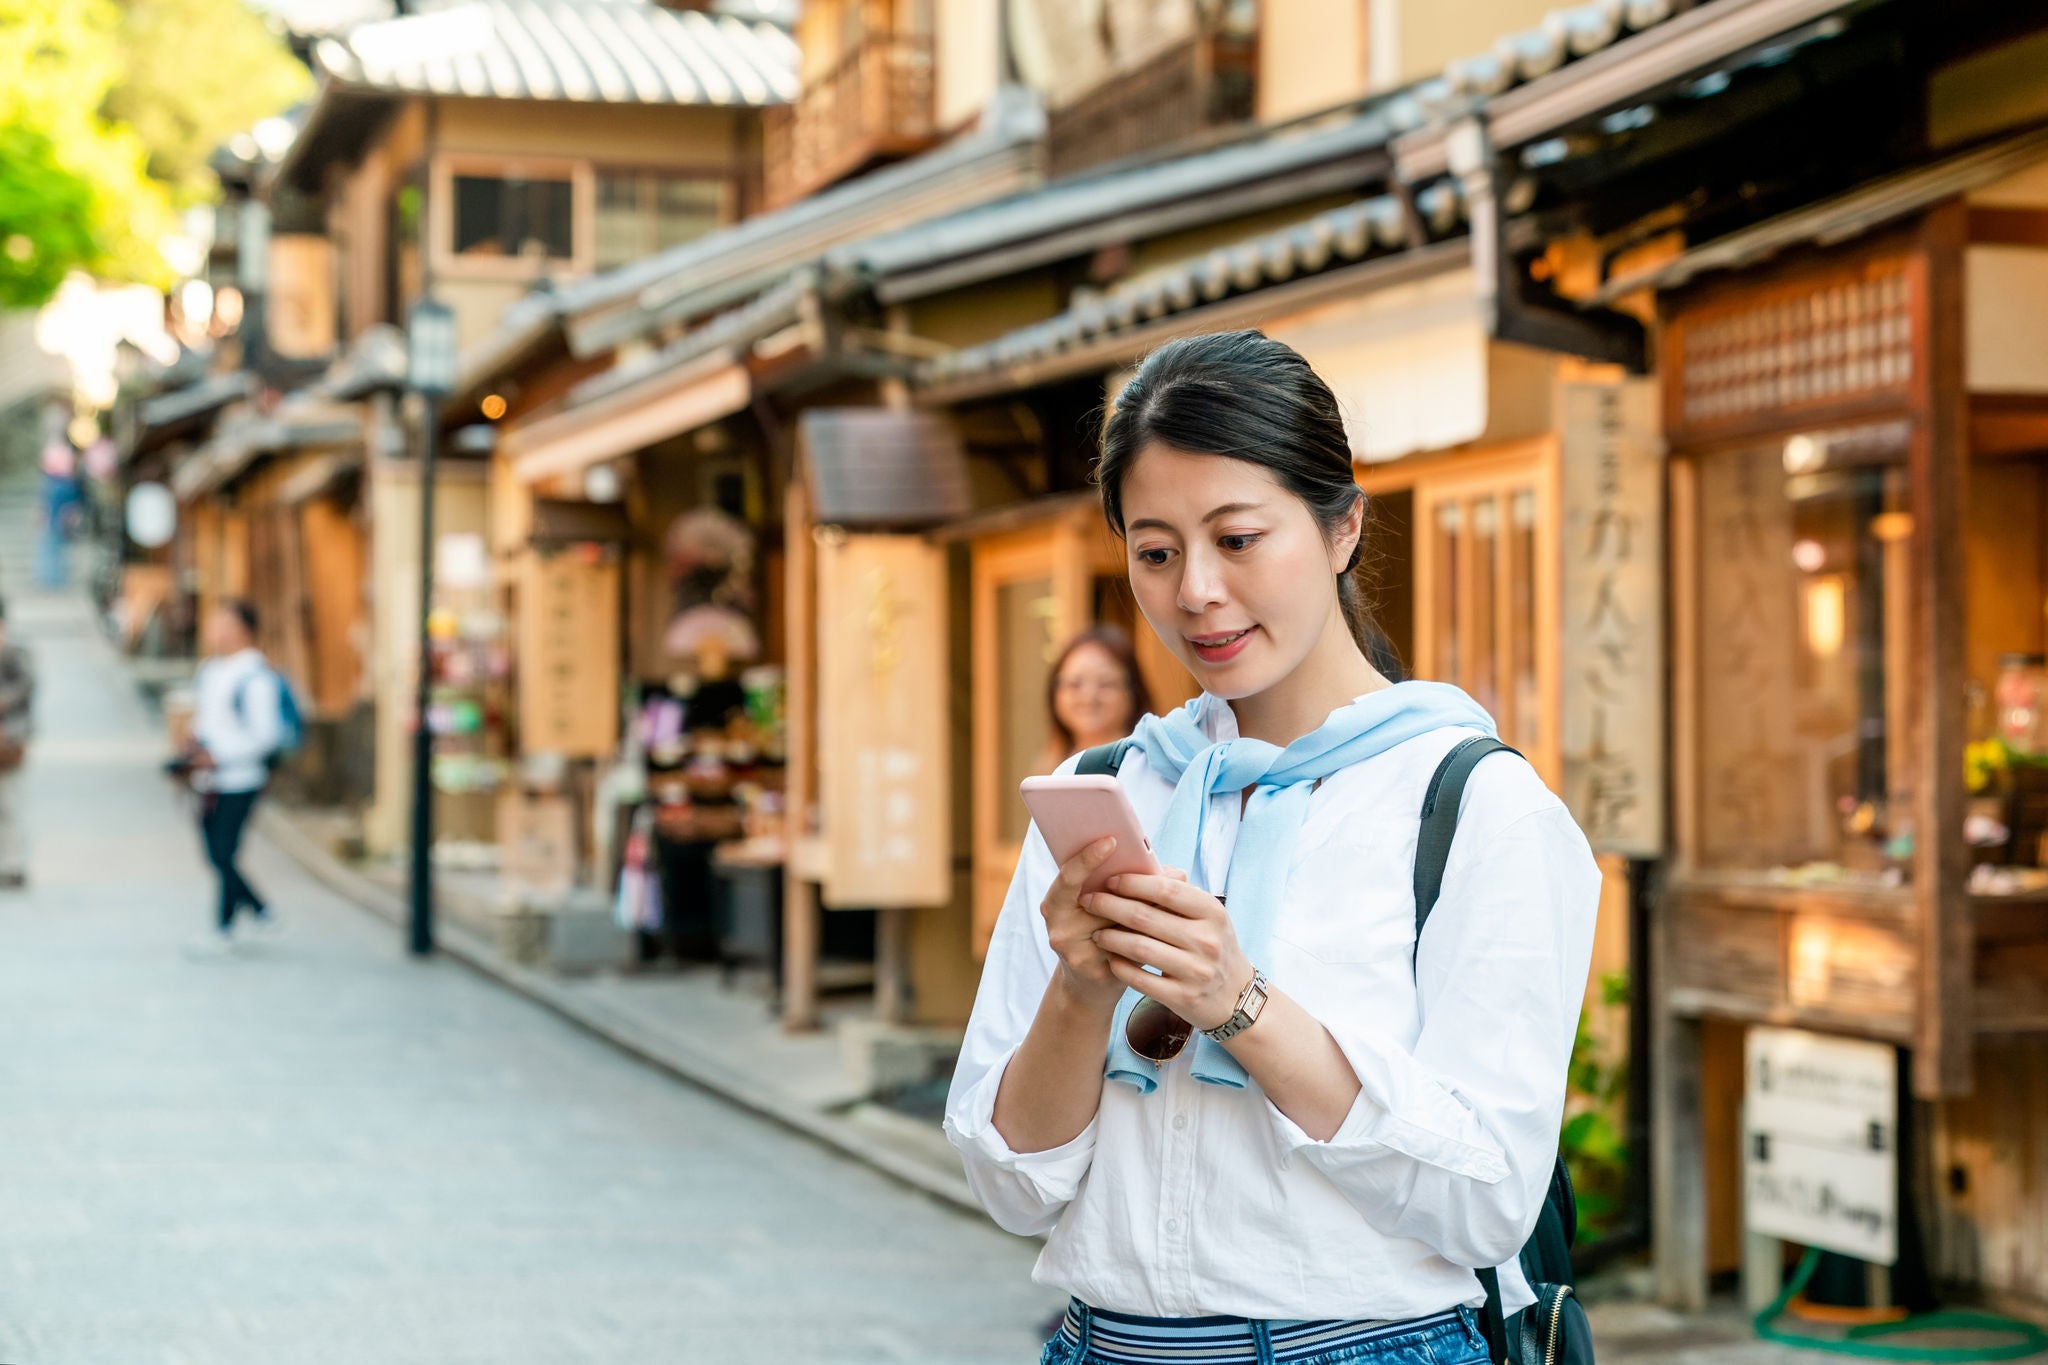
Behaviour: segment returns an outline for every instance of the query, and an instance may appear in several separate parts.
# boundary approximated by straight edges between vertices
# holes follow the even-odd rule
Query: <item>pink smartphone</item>
[[[1109,835],[1117,840],[1117,847],[1103,865],[1097,868],[1083,888],[1084,892],[1100,890],[1111,877],[1127,873],[1156,875],[1161,871],[1142,826],[1116,778],[1107,775],[1031,777],[1021,782],[1021,795],[1057,863],[1063,864],[1096,840]]]

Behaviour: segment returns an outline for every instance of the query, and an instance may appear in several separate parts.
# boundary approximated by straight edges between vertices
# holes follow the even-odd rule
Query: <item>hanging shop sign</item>
[[[946,905],[952,900],[952,811],[950,784],[946,550],[920,537],[896,535],[832,535],[820,542],[818,560],[818,638],[819,790],[828,864],[821,895],[826,906],[893,908]]]
[[[1652,384],[1646,380],[1619,383],[1564,385],[1562,438],[1563,796],[1595,851],[1645,859],[1664,853],[1665,698],[1663,563],[1663,457]]]
[[[518,691],[521,750],[527,754],[554,753],[569,757],[601,757],[613,751],[619,731],[620,571],[616,559],[572,553],[546,555],[531,553],[522,557],[519,575],[518,634]]]
[[[1897,1261],[1897,1052],[1890,1045],[1836,1038],[1792,1029],[1752,1027],[1746,1037],[1746,1087],[1743,1124],[1745,1219],[1748,1230],[1888,1266]]]

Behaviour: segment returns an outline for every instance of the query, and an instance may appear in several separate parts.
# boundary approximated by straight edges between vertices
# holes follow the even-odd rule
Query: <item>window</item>
[[[489,258],[567,260],[574,256],[573,187],[569,179],[531,179],[458,174],[454,178],[454,254],[467,259]]]
[[[723,222],[727,185],[723,179],[690,178],[633,173],[601,173],[597,178],[597,203],[595,225],[595,265],[600,271],[638,260],[693,240],[717,228]]]
[[[1827,862],[1864,876],[1907,864],[1911,787],[1903,710],[1911,522],[1906,511],[1905,424],[1885,423],[1845,430],[1808,433],[1694,460],[1697,481],[1699,830],[1701,866],[1739,870]]]

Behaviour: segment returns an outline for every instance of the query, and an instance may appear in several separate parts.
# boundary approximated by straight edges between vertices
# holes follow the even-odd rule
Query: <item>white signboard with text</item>
[[[1748,1230],[1890,1266],[1897,1260],[1897,1053],[1891,1045],[1841,1039],[1790,1029],[1754,1027],[1746,1040],[1746,1087],[1743,1126],[1745,1219]]]

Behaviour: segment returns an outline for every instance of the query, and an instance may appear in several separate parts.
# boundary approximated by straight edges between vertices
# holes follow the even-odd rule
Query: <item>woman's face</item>
[[[1259,465],[1232,457],[1186,453],[1152,444],[1133,461],[1121,487],[1130,578],[1137,603],[1156,633],[1186,666],[1204,689],[1228,701],[1255,696],[1289,676],[1314,649],[1332,618],[1337,576],[1348,558],[1350,545],[1330,545],[1305,504]]]
[[[1132,698],[1122,664],[1106,649],[1093,641],[1074,648],[1067,656],[1056,681],[1054,695],[1054,715],[1082,748],[1119,737],[1126,731]]]

